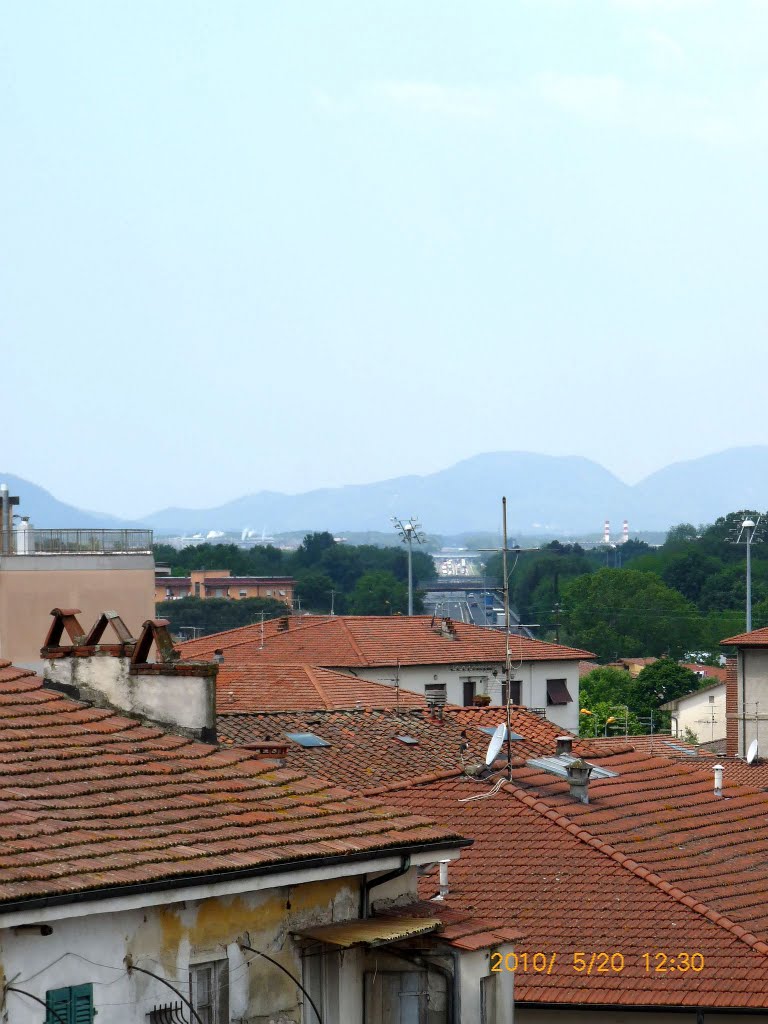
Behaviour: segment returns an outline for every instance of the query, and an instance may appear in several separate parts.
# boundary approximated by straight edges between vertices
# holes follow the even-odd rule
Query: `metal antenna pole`
[[[502,499],[503,525],[503,539],[502,558],[503,580],[504,613],[505,623],[505,664],[506,688],[506,736],[507,770],[508,778],[511,782],[512,759],[511,736],[511,711],[510,707],[511,693],[511,668],[510,633],[509,579],[507,565],[507,500],[505,495]]]
[[[752,597],[751,556],[751,547],[752,537],[754,533],[754,527],[751,528],[747,527],[746,556],[746,632],[752,632]]]

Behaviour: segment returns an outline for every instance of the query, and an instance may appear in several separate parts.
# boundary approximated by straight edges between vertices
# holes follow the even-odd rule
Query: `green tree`
[[[694,606],[676,591],[668,587],[655,574],[631,569],[603,569],[592,574],[580,577],[568,583],[563,592],[565,634],[570,643],[591,650],[602,660],[609,661],[621,656],[659,656],[665,654],[679,658],[687,651],[698,649],[701,625]]]
[[[364,573],[358,580],[350,598],[349,609],[352,614],[365,615],[383,615],[407,612],[408,599],[407,586],[400,582],[392,573],[384,571]],[[416,611],[416,598],[413,605]]]
[[[644,667],[635,680],[636,688],[636,707],[639,713],[647,715],[657,710],[662,704],[692,692],[700,688],[701,680],[696,673],[669,658],[662,658]]]
[[[324,553],[336,546],[336,542],[332,534],[326,531],[307,533],[293,556],[296,566],[315,567],[319,564]]]
[[[633,700],[634,696],[633,689],[635,681],[627,670],[607,666],[596,668],[581,678],[579,685],[579,698],[581,706],[590,709],[599,703],[613,703],[624,704],[635,710]]]
[[[171,633],[178,634],[181,627],[191,627],[202,630],[202,636],[258,622],[262,614],[268,619],[283,616],[290,612],[283,602],[271,599],[254,598],[238,600],[213,598],[203,599],[192,597],[158,603],[157,616],[169,620]]]
[[[322,612],[330,611],[331,605],[331,593],[334,589],[333,581],[327,574],[312,570],[307,570],[297,574],[294,595],[301,601],[302,609],[311,611]],[[334,601],[334,611],[341,611],[340,602]]]

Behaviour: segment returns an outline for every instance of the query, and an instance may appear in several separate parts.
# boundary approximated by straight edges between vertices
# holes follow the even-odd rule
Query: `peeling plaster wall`
[[[44,662],[44,678],[55,683],[76,687],[82,699],[91,701],[101,707],[109,707],[198,736],[215,728],[215,676],[180,675],[176,672],[165,674],[130,674],[130,659],[96,653],[88,657],[67,657],[51,659]]]
[[[114,913],[102,913],[54,922],[52,935],[42,936],[37,928],[7,928],[0,930],[0,972],[43,1000],[47,990],[93,982],[95,1007],[103,1024],[146,1024],[146,1014],[156,1005],[177,1001],[177,996],[159,981],[134,971],[129,975],[123,965],[127,954],[136,964],[163,976],[188,996],[188,965],[226,957],[229,962],[230,1019],[235,1024],[291,1024],[301,1022],[301,993],[292,980],[267,961],[239,948],[237,938],[247,935],[248,944],[269,954],[300,980],[302,976],[301,951],[289,933],[310,926],[358,917],[359,878],[347,877],[224,897]],[[350,1022],[362,1019],[362,979],[358,951],[344,953],[339,989],[344,1011],[337,1019]],[[40,1024],[43,1015],[41,1006],[15,993],[8,993],[3,1019],[11,1024]]]

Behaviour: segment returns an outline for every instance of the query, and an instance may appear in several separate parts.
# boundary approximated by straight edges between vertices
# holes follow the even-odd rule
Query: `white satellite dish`
[[[506,738],[506,727],[505,723],[500,723],[497,727],[491,739],[486,753],[485,762],[487,766],[490,766],[496,758]]]
[[[751,743],[748,749],[747,756],[746,760],[748,764],[752,764],[757,756],[758,752],[758,742],[755,738]]]

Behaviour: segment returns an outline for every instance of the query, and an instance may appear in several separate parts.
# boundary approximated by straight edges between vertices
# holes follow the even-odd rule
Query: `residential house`
[[[3,1010],[7,1024],[49,1024],[165,1024],[169,1021],[252,1024],[265,1022],[395,1024],[405,1019],[440,1024],[462,1020],[511,1024],[513,979],[491,973],[491,957],[510,954],[517,932],[506,925],[418,897],[418,876],[432,864],[453,862],[470,843],[459,833],[377,798],[365,799],[333,781],[279,765],[283,747],[267,742],[250,749],[221,749],[196,737],[214,732],[214,664],[179,664],[162,621],[148,621],[135,641],[115,614],[106,614],[85,631],[72,608],[57,611],[43,651],[48,681],[4,661],[0,666],[0,805],[5,825],[0,841],[0,972],[4,983]],[[164,724],[174,706],[183,717],[177,728]]]
[[[765,728],[768,721],[768,627],[726,638],[720,642],[723,646],[736,648],[736,657],[726,663],[726,754],[746,757],[753,742],[759,747],[768,745],[768,733]]]
[[[189,576],[177,577],[159,573],[155,578],[155,603],[188,597],[209,598],[223,598],[237,600],[252,598],[270,598],[285,603],[289,608],[292,606],[295,581],[292,577],[232,576],[229,569],[193,570]]]
[[[425,695],[427,699],[472,707],[478,698],[497,706],[507,701],[507,688],[504,680],[506,654],[504,633],[444,618],[420,616],[320,616],[284,617],[262,625],[247,626],[180,644],[178,648],[184,658],[211,657],[218,649],[228,663],[266,662],[316,665],[358,675]],[[574,648],[511,635],[509,639],[513,678],[508,693],[513,704],[534,709],[563,729],[578,731],[579,660],[593,655]]]
[[[697,740],[710,742],[726,738],[726,682],[715,681],[708,685],[661,705],[661,710],[670,712],[672,723],[672,734],[676,737],[695,736]]]

